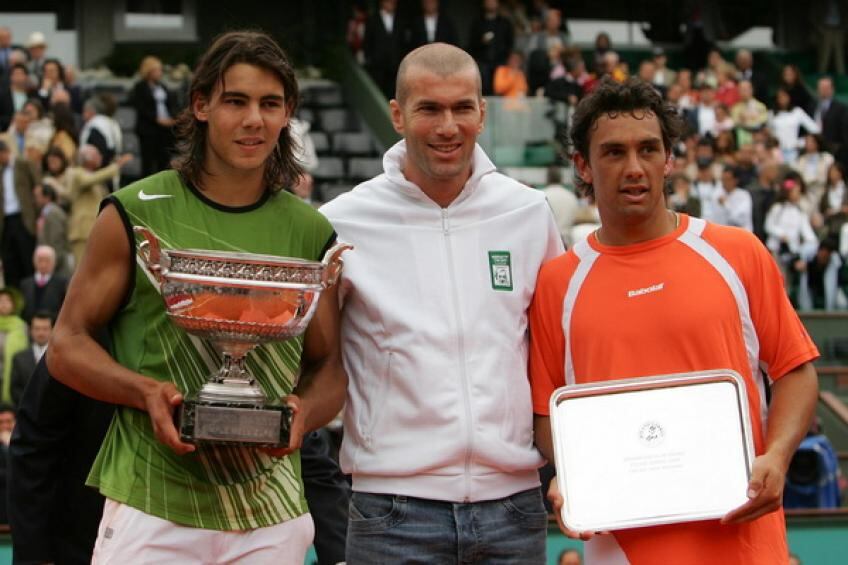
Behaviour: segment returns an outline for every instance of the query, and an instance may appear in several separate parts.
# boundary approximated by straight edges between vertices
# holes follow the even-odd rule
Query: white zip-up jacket
[[[385,153],[383,174],[336,198],[321,209],[336,229],[339,239],[356,247],[345,254],[341,284],[343,361],[349,377],[341,467],[353,476],[353,490],[468,503],[501,498],[539,485],[537,469],[544,461],[533,445],[533,415],[527,371],[528,354],[527,313],[541,263],[562,253],[564,248],[544,195],[498,173],[480,146],[475,147],[472,175],[458,197],[444,210],[404,177],[401,169],[407,151],[403,140]]]

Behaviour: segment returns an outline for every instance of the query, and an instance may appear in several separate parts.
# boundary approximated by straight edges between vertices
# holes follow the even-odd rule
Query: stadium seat
[[[313,178],[317,181],[333,181],[341,179],[345,177],[344,164],[343,159],[336,157],[323,157],[319,159],[319,163],[316,169],[312,173]]]
[[[326,154],[330,149],[330,144],[328,140],[328,136],[326,133],[318,131],[310,131],[309,135],[312,140],[316,153],[321,154]]]
[[[123,131],[123,144],[121,153],[132,153],[137,159],[140,155],[140,142],[138,136],[132,131]]]
[[[374,147],[370,134],[366,132],[338,132],[333,135],[333,151],[341,155],[369,155],[373,153]]]
[[[322,110],[319,115],[320,129],[328,133],[333,133],[343,131],[350,131],[352,125],[348,111],[342,108],[331,108]]]
[[[366,180],[383,173],[383,166],[381,158],[351,158],[348,162],[348,178],[356,180]]]

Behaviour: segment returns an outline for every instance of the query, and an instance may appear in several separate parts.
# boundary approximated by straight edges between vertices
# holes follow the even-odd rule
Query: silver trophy
[[[176,415],[178,428],[183,441],[194,443],[242,444],[257,447],[284,447],[288,445],[291,409],[279,399],[268,399],[245,367],[245,356],[260,343],[283,340],[302,334],[306,329],[315,311],[321,292],[335,283],[342,268],[341,252],[353,247],[340,242],[327,251],[322,262],[275,256],[204,250],[163,250],[153,232],[143,227],[134,227],[135,232],[144,237],[138,248],[142,260],[159,281],[168,316],[177,326],[198,337],[211,341],[223,357],[223,364],[196,393],[188,394]]]

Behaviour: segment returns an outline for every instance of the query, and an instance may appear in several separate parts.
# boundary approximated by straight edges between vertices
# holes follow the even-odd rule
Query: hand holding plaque
[[[159,280],[168,315],[175,324],[193,335],[210,340],[222,354],[223,363],[197,393],[187,395],[177,414],[177,425],[181,440],[191,443],[217,443],[279,448],[288,446],[292,411],[282,399],[268,399],[245,366],[245,356],[260,343],[283,340],[302,334],[306,329],[315,311],[321,292],[335,283],[342,268],[341,252],[353,248],[346,244],[337,244],[326,253],[323,262],[273,256],[201,250],[162,250],[155,235],[146,228],[136,226],[135,231],[146,239],[139,246],[139,253],[150,270]]]

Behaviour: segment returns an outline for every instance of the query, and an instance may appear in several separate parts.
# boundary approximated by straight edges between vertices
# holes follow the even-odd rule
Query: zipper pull
[[[449,235],[450,231],[449,224],[448,213],[446,209],[442,209],[441,214],[442,212],[442,229],[444,235]]]

